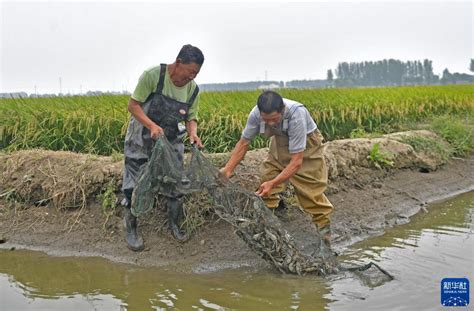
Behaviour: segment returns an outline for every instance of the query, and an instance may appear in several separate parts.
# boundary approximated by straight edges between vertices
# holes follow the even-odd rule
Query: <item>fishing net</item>
[[[187,166],[183,167],[172,147],[165,137],[157,139],[150,159],[141,170],[132,198],[132,212],[135,216],[139,216],[151,210],[155,203],[155,196],[176,197],[185,196],[197,193],[205,193],[209,196],[210,202],[216,215],[233,226],[237,235],[244,240],[246,244],[262,258],[281,272],[300,275],[307,274],[327,275],[337,273],[341,271],[362,271],[374,266],[388,278],[393,279],[388,273],[373,263],[364,266],[348,267],[339,264],[336,257],[318,235],[318,244],[310,251],[302,251],[294,239],[283,227],[279,219],[265,205],[262,199],[253,193],[234,183],[222,179],[217,168],[193,145],[191,157]]]

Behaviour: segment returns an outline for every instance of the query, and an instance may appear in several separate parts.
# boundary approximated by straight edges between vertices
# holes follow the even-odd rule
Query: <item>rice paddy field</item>
[[[310,111],[327,140],[346,138],[350,137],[354,130],[370,133],[375,132],[385,133],[399,130],[408,124],[419,124],[438,116],[456,116],[472,120],[474,115],[474,85],[451,85],[449,86],[427,86],[355,89],[282,89],[278,92],[283,96],[303,103]],[[105,155],[123,152],[123,142],[130,115],[127,110],[128,96],[107,96],[93,97],[78,96],[66,97],[7,99],[0,99],[0,149],[8,151],[37,148],[56,150],[64,150]],[[226,152],[231,150],[240,137],[248,115],[261,91],[234,91],[232,92],[204,92],[200,94],[198,132],[208,152]],[[258,138],[252,144],[253,148],[266,146],[266,141],[262,138]]]

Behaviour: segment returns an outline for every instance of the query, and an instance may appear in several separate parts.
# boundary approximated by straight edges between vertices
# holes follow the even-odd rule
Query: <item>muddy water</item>
[[[421,213],[413,217],[410,223],[389,230],[386,234],[358,243],[347,249],[341,259],[349,263],[363,263],[373,260],[395,275],[395,280],[376,287],[362,277],[346,274],[329,278],[283,276],[270,272],[239,270],[205,274],[178,274],[160,269],[135,267],[121,264],[113,264],[103,259],[65,258],[51,257],[38,252],[20,251],[0,251],[0,310],[160,310],[164,309],[199,310],[242,309],[277,310],[430,310],[443,309],[440,304],[440,280],[447,277],[466,277],[473,283],[474,233],[474,191],[428,207],[428,213]]]

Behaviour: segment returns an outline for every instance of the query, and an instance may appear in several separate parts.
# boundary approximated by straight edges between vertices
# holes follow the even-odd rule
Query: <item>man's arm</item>
[[[151,131],[150,132],[151,138],[156,139],[160,136],[164,135],[164,133],[163,129],[151,120],[144,112],[141,106],[141,103],[137,101],[132,98],[130,98],[128,105],[128,110],[135,118],[136,119],[147,128]]]
[[[190,141],[191,144],[195,143],[201,148],[203,148],[203,145],[200,138],[198,137],[197,132],[197,121],[195,120],[185,121],[187,131]]]
[[[265,196],[269,193],[271,189],[280,184],[291,178],[300,168],[303,162],[304,151],[298,153],[292,154],[290,162],[283,170],[282,172],[273,179],[265,182],[261,184],[256,194],[260,196]]]
[[[219,171],[227,178],[229,178],[232,174],[236,166],[244,159],[245,155],[247,152],[249,147],[250,141],[244,138],[241,138],[233,150],[230,158],[226,165]]]

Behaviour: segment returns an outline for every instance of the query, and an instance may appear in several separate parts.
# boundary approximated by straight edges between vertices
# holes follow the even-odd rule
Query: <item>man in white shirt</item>
[[[271,137],[269,153],[267,158],[262,165],[261,183],[256,194],[262,197],[267,207],[273,209],[284,206],[284,202],[280,200],[279,193],[283,192],[288,182],[292,184],[299,202],[306,211],[312,215],[312,220],[320,231],[325,242],[329,245],[330,241],[330,220],[329,216],[334,208],[324,194],[328,178],[327,169],[323,155],[325,147],[323,143],[323,138],[309,112],[301,103],[283,98],[277,93],[273,91],[266,91],[259,96],[256,105],[249,114],[248,120],[241,138],[234,149],[230,158],[225,167],[221,169],[221,174],[227,178],[231,176],[235,168],[244,158],[252,139],[260,134]]]

